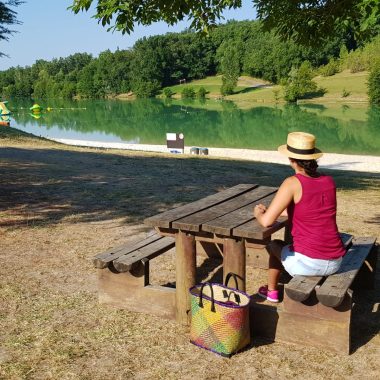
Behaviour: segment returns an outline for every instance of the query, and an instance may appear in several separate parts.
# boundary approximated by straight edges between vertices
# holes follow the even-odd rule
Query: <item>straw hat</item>
[[[293,132],[288,134],[287,140],[287,144],[279,146],[278,150],[281,154],[285,155],[290,158],[309,160],[320,158],[323,154],[320,150],[315,147],[315,143],[316,139],[314,135],[308,133],[300,132]]]

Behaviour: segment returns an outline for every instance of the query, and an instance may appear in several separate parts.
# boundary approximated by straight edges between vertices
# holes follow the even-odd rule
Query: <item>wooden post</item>
[[[225,281],[227,274],[231,272],[237,275],[239,279],[238,280],[239,290],[246,291],[246,259],[245,244],[243,240],[237,240],[228,238],[224,239],[223,252],[224,250],[223,269],[223,281]],[[230,286],[235,286],[233,281],[232,283],[229,283]]]
[[[196,259],[195,240],[193,235],[187,234],[181,231],[176,234],[176,321],[184,325],[189,324],[188,314],[190,307],[190,303],[189,288],[195,285],[196,277]]]

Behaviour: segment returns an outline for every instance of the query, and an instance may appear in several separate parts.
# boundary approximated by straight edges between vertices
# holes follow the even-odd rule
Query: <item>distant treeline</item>
[[[357,47],[349,36],[335,37],[327,41],[319,49],[300,46],[291,41],[281,42],[273,33],[261,31],[259,22],[253,21],[237,22],[233,21],[214,29],[208,37],[202,37],[191,31],[155,36],[138,40],[130,50],[118,50],[113,53],[108,50],[103,52],[96,58],[86,53],[78,53],[65,58],[54,59],[51,61],[39,60],[29,67],[13,67],[0,73],[0,94],[3,98],[14,97],[53,98],[104,98],[131,91],[139,97],[154,96],[161,88],[178,83],[180,79],[193,80],[216,74],[221,72],[221,61],[227,58],[232,45],[238,56],[239,72],[277,83],[286,78],[293,67],[298,67],[303,61],[309,61],[315,69],[341,57],[343,52],[347,55]]]

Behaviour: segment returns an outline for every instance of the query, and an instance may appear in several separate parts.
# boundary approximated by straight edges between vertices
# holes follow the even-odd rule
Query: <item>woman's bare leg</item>
[[[273,240],[266,247],[269,254],[269,259],[268,282],[268,290],[276,290],[278,286],[279,277],[283,269],[281,262],[281,254],[282,248],[287,244],[280,240]]]

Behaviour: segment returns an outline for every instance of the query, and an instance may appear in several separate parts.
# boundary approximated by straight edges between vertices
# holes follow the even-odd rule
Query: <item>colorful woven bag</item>
[[[190,342],[198,346],[214,352],[223,356],[229,357],[234,353],[242,349],[250,343],[249,310],[250,297],[245,293],[236,289],[221,284],[205,282],[190,288],[191,308],[191,317]],[[226,279],[226,284],[228,284],[229,275]]]

